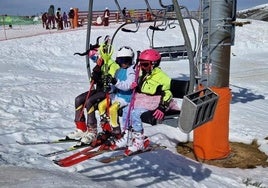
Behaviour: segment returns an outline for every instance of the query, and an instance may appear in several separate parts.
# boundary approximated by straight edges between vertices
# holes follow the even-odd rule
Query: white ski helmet
[[[127,63],[132,64],[133,62],[134,56],[134,52],[132,48],[128,46],[122,46],[117,52],[116,58],[116,62],[119,64],[123,63]]]

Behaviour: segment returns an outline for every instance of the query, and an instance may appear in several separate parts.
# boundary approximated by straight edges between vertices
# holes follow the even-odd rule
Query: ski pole
[[[81,119],[84,112],[84,109],[86,105],[86,103],[91,93],[92,89],[94,85],[94,80],[92,80],[90,85],[89,90],[86,97],[85,101],[83,105],[83,107],[80,113],[79,118],[80,119]]]
[[[135,97],[136,89],[134,88],[132,92],[132,95],[128,110],[126,120],[124,127],[124,128],[123,132],[124,131],[128,128],[129,128],[130,115],[131,111],[134,107]],[[139,63],[139,59],[140,51],[137,51],[137,57],[136,62],[134,66],[135,70],[135,82],[137,83],[138,81],[140,69],[140,67],[138,63]]]
[[[106,44],[101,45],[100,48],[100,55],[104,61],[104,76],[105,80],[104,87],[108,87],[108,84],[106,79],[108,75],[108,69],[109,71],[108,62],[110,60],[113,53],[113,49],[112,45],[108,44],[109,40],[106,38],[108,38],[106,35],[105,39],[108,41],[104,43]],[[108,118],[110,114],[109,113],[110,100],[110,96],[109,92],[106,92],[106,111]]]

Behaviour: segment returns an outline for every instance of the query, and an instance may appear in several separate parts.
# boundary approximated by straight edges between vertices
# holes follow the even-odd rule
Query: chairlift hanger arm
[[[159,3],[161,7],[165,8],[166,12],[171,12],[172,11],[173,13],[174,9],[174,5],[172,4],[168,5],[164,5],[162,2],[162,0],[159,0]]]
[[[155,13],[153,12],[149,2],[147,1],[149,0],[145,0],[146,5],[150,13],[157,19],[157,18],[166,19],[170,19],[172,18],[167,18],[166,15],[167,11],[168,12],[174,11],[174,6],[173,4],[169,5],[164,5],[162,2],[162,0],[159,0],[159,3],[162,8],[165,8],[159,11],[159,13],[160,15],[153,14]],[[171,9],[170,10],[167,8],[171,7]],[[163,12],[163,15],[161,15],[161,12]]]
[[[159,3],[161,7],[166,8],[168,7],[162,3],[162,0],[159,0]]]
[[[120,30],[122,28],[126,25],[129,24],[125,22],[125,24],[124,22],[121,26],[120,25],[114,33],[111,40],[111,45],[113,45],[113,42],[116,35]]]
[[[136,33],[138,30],[140,26],[140,22],[132,22],[128,23],[127,22],[123,23],[121,26],[120,25],[114,33],[111,40],[111,44],[112,46],[115,37],[120,30],[124,32]],[[124,28],[124,26],[129,25],[131,24],[136,24],[136,28],[137,26],[136,30],[132,30]]]
[[[125,17],[122,12],[122,10],[118,2],[118,0],[114,0],[117,7],[119,11],[119,13],[122,17],[123,18],[125,19]]]
[[[89,13],[88,14],[87,32],[86,43],[86,50],[89,49],[90,44],[91,32],[92,15],[93,7],[93,0],[89,0],[88,9]],[[90,56],[86,55],[86,64],[87,72],[89,80],[91,80],[91,70],[90,66],[89,57]]]
[[[165,17],[154,14],[150,5],[148,1],[149,0],[144,0],[148,9],[151,14],[152,15],[156,18],[165,18]]]
[[[140,24],[140,22],[134,22],[136,25],[136,30],[132,30],[124,28],[120,29],[124,32],[128,32],[135,33],[139,30]],[[132,21],[132,23],[133,23],[133,22]]]
[[[120,5],[118,1],[119,0],[114,0],[115,3],[117,7],[122,18],[127,19],[132,21],[130,22],[137,22],[137,20],[132,19],[134,18],[128,17],[128,18],[124,15],[123,15],[121,6]]]
[[[195,78],[194,67],[194,57],[191,44],[186,27],[184,22],[183,19],[181,12],[180,7],[178,3],[178,0],[172,0],[174,7],[174,11],[175,9],[177,19],[180,25],[183,36],[184,39],[187,52],[189,61],[190,74],[190,78],[189,93],[193,91],[194,91]]]
[[[149,26],[149,29],[157,31],[165,31],[168,27],[169,29],[173,29],[177,26],[170,26],[173,25],[180,25],[177,23],[175,23],[175,20],[165,20],[165,22],[156,26]],[[159,26],[165,26],[161,28]],[[173,22],[170,22],[171,21]]]

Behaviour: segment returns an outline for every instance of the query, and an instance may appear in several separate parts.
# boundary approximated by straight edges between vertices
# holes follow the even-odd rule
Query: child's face
[[[128,63],[121,63],[120,67],[121,65],[121,68],[126,69],[130,66],[129,65]]]
[[[150,72],[152,69],[152,62],[148,61],[140,60],[140,63],[141,69],[147,72]]]

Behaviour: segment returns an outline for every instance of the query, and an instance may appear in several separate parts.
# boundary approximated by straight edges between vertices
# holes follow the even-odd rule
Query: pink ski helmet
[[[161,60],[161,56],[159,52],[157,50],[153,49],[147,49],[145,50],[140,53],[139,60],[148,61],[152,62],[152,63],[154,66],[155,67],[159,66]]]

